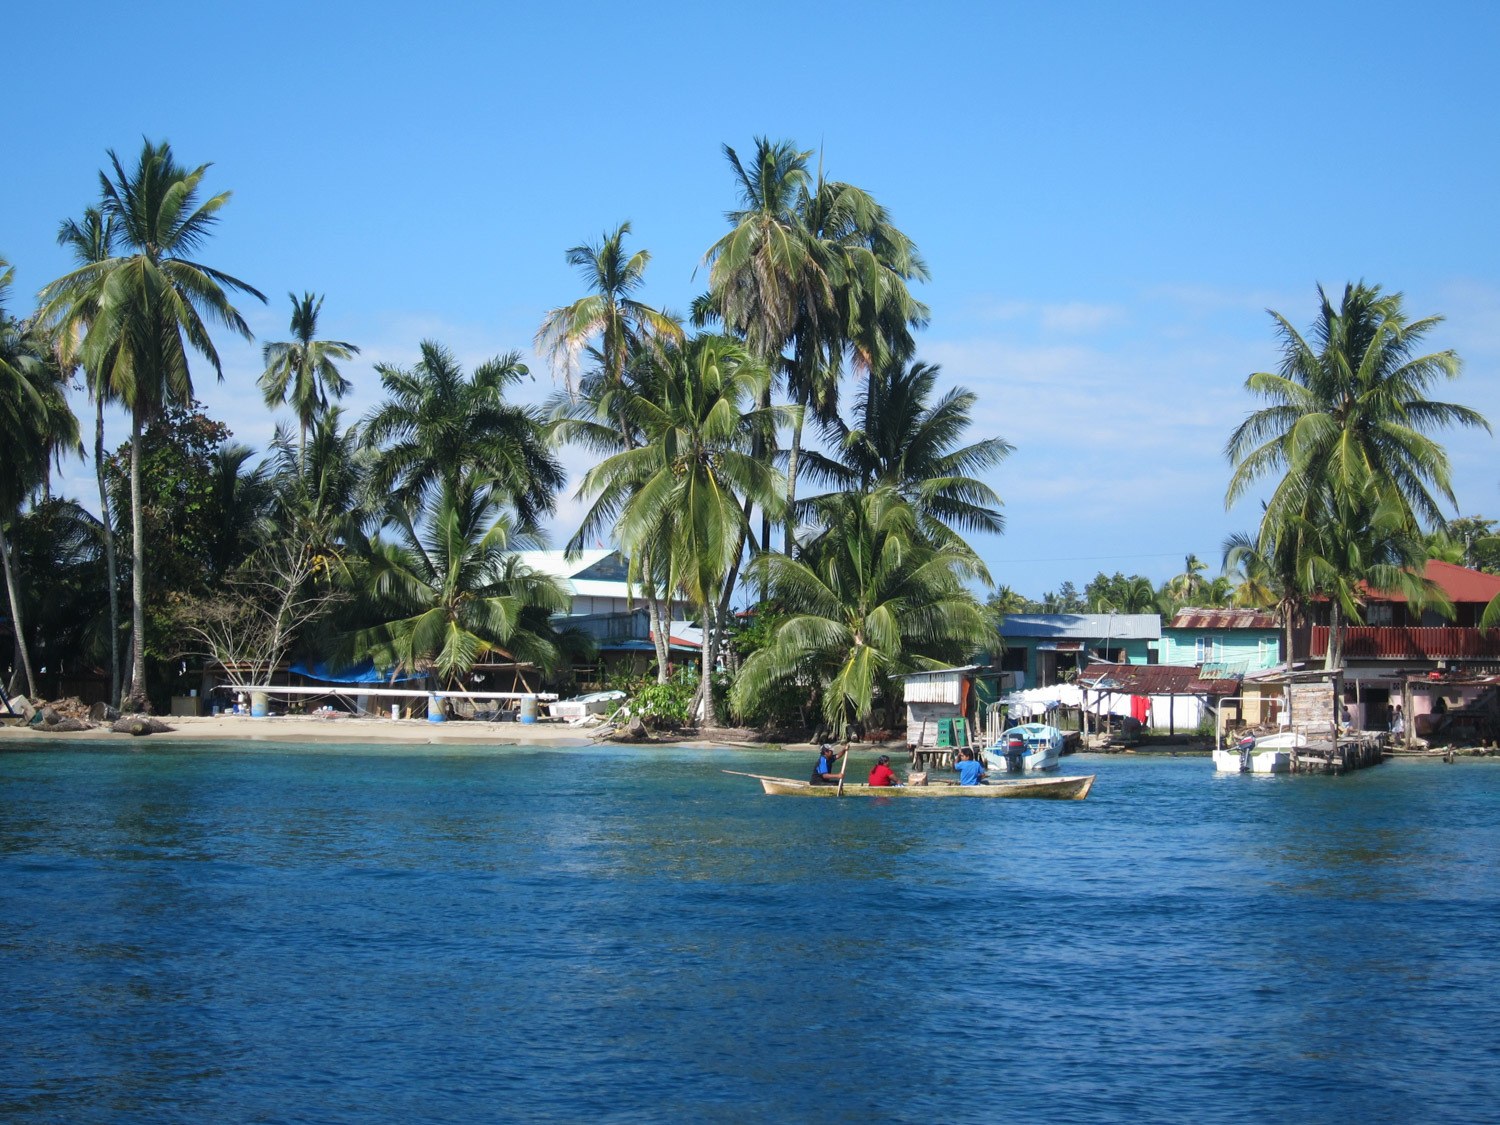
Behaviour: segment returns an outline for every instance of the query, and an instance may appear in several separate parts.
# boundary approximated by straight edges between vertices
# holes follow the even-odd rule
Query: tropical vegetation
[[[0,552],[14,652],[12,686],[37,694],[39,665],[52,681],[109,668],[109,700],[161,706],[188,675],[260,680],[296,659],[356,665],[457,687],[498,666],[564,683],[592,648],[568,620],[569,590],[526,562],[565,497],[568,458],[584,460],[573,487],[583,513],[565,546],[614,545],[649,617],[654,659],[597,671],[595,680],[630,684],[636,714],[660,724],[817,725],[835,733],[894,722],[906,673],[958,664],[998,648],[998,619],[1017,612],[1171,614],[1187,606],[1267,607],[1289,631],[1312,614],[1328,616],[1336,663],[1342,622],[1358,622],[1369,590],[1400,590],[1420,606],[1446,608],[1420,574],[1429,557],[1500,571],[1500,524],[1477,516],[1456,519],[1452,469],[1437,436],[1448,427],[1488,428],[1477,412],[1433,397],[1461,368],[1456,354],[1426,347],[1441,318],[1409,318],[1400,295],[1360,283],[1320,300],[1307,332],[1273,312],[1280,366],[1246,380],[1257,403],[1228,438],[1229,502],[1264,493],[1260,525],[1223,543],[1220,573],[1192,552],[1162,581],[1118,570],[1031,597],[991,579],[979,545],[1006,528],[996,481],[1013,447],[979,425],[979,398],[918,354],[929,311],[913,292],[929,275],[917,246],[870,191],[826,175],[821,157],[788,141],[757,138],[745,154],[726,144],[728,228],[704,239],[702,290],[682,318],[648,300],[650,255],[624,221],[562,253],[583,284],[541,315],[533,342],[561,385],[542,406],[524,401],[530,371],[517,350],[469,366],[439,340],[416,340],[404,360],[373,363],[375,404],[356,421],[340,405],[358,378],[359,346],[322,327],[323,295],[293,291],[287,337],[262,345],[258,396],[285,419],[263,451],[240,442],[194,400],[194,367],[224,375],[215,335],[251,336],[235,301],[262,293],[205,259],[230,193],[206,194],[207,165],[182,165],[168,144],[146,141],[132,162],[108,152],[96,202],[60,224],[58,241],[74,261],[22,318],[10,313],[12,270],[0,262]],[[52,467],[82,450],[65,392],[74,379],[92,404],[99,514],[49,492]],[[702,639],[690,665],[671,644],[685,607]],[[129,438],[108,449],[107,416],[123,407]]]

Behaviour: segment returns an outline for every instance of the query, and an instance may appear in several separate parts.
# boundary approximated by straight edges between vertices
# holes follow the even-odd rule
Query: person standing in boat
[[[892,787],[900,784],[899,779],[889,766],[890,758],[886,755],[881,755],[869,774],[868,783],[871,787]]]
[[[810,780],[812,785],[835,785],[841,780],[842,772],[835,773],[832,767],[847,755],[847,745],[841,750],[835,750],[828,742],[820,745],[820,753]]]
[[[955,769],[959,774],[959,784],[963,786],[975,786],[982,783],[986,775],[986,771],[982,762],[978,760],[973,750],[966,747],[960,750],[958,759],[955,764]]]

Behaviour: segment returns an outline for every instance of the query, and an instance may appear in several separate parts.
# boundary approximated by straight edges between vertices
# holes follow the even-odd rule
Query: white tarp
[[[1054,686],[1010,693],[999,700],[1007,706],[1010,719],[1016,721],[1045,717],[1048,711],[1061,707],[1080,708],[1083,704],[1083,690],[1076,685],[1060,684]],[[1150,695],[1149,727],[1165,730],[1172,726],[1179,730],[1196,728],[1205,716],[1204,702],[1200,697],[1186,696]],[[1105,693],[1090,691],[1088,709],[1092,714],[1130,716],[1132,697],[1129,693]]]

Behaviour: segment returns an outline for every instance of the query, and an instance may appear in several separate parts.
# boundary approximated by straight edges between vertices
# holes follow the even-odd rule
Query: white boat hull
[[[1055,728],[1041,724],[1026,724],[1003,732],[997,745],[982,750],[987,765],[991,770],[1007,771],[1016,769],[1014,763],[1018,757],[1020,771],[1034,771],[1051,769],[1059,767],[1063,741],[1062,733]],[[1007,743],[1012,735],[1019,736],[1025,745],[1022,751],[1016,758],[1006,752]]]
[[[1247,757],[1247,761],[1242,761],[1241,752],[1231,749],[1213,751],[1213,761],[1216,771],[1231,773],[1274,774],[1289,773],[1291,769],[1291,752],[1289,748],[1272,747],[1252,751]]]

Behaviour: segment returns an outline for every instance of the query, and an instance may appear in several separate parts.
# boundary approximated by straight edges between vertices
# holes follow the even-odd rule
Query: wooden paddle
[[[844,790],[844,780],[847,769],[849,754],[849,745],[846,740],[843,751],[843,763],[839,777],[836,796],[841,798]]]

